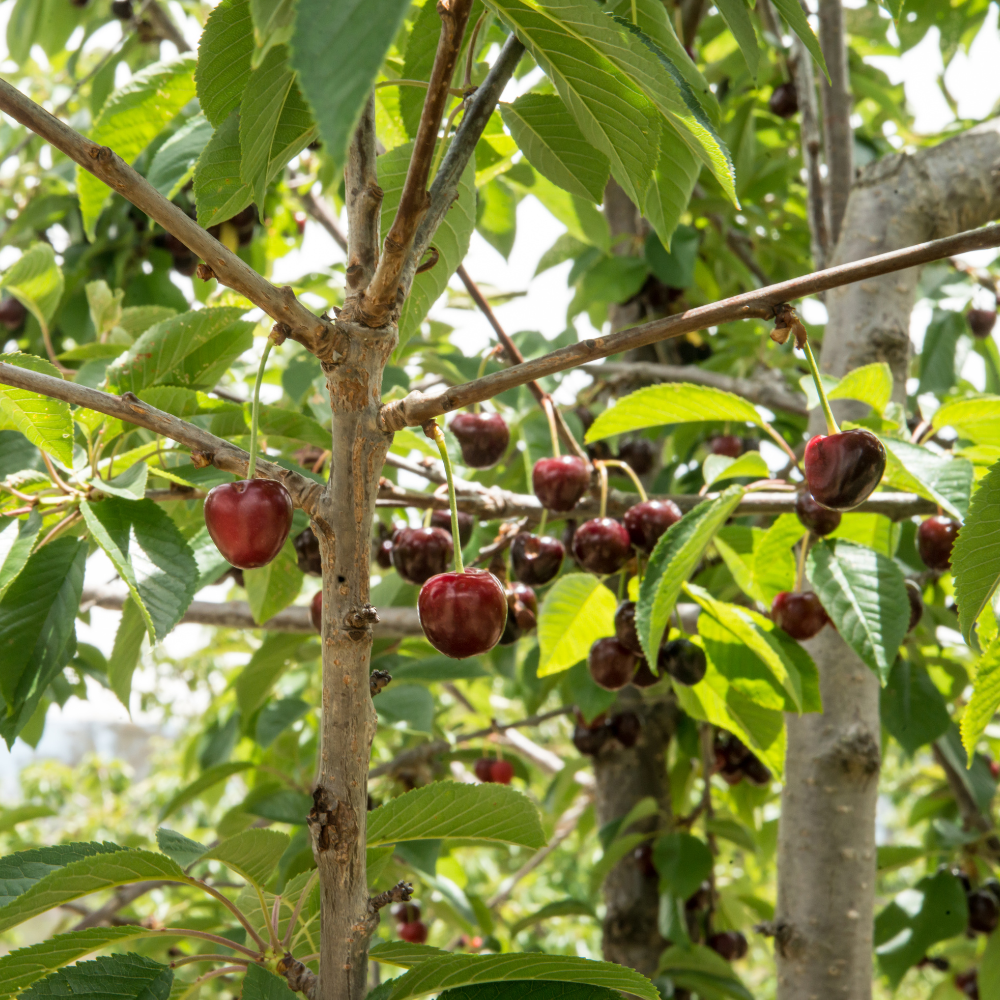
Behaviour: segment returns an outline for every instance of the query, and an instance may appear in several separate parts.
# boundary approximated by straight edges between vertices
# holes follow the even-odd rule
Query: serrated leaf
[[[743,0],[722,0],[716,5],[719,11],[733,35],[744,57],[752,79],[756,82],[759,59],[759,45],[749,12]]]
[[[133,163],[138,156],[195,95],[195,74],[196,60],[192,53],[184,53],[172,59],[150,65],[137,72],[124,86],[112,93],[105,102],[88,138],[96,143],[109,146],[127,163]],[[81,167],[77,167],[76,182],[84,228],[89,239],[93,240],[97,221],[111,188]]]
[[[285,979],[277,976],[273,973],[254,963],[249,964],[243,983],[242,996],[243,1000],[293,1000],[297,995],[290,990]]]
[[[813,546],[807,558],[806,572],[814,590],[841,636],[869,668],[873,670],[884,684],[906,632],[910,611],[903,575],[894,560],[869,548],[842,539],[823,541]]]
[[[994,593],[1000,580],[1000,463],[992,466],[980,482],[972,498],[966,518],[960,529],[953,548],[951,562],[960,627],[966,642],[971,644],[973,626]]]
[[[50,454],[66,466],[72,466],[73,421],[68,403],[37,393],[5,385],[0,388],[0,415],[7,426],[20,432],[33,445]],[[61,378],[60,372],[49,362],[36,356],[18,353],[0,354],[0,362],[54,377]]]
[[[176,793],[160,812],[159,821],[160,823],[182,806],[196,798],[213,786],[237,773],[253,768],[253,764],[246,761],[222,763],[209,768],[193,781]]]
[[[205,845],[184,836],[170,829],[161,827],[156,832],[156,840],[161,852],[171,858],[182,868],[187,868],[202,856],[208,849]]]
[[[753,1000],[753,996],[741,982],[730,964],[712,949],[703,945],[694,944],[686,947],[672,946],[661,954],[657,974],[668,976],[677,986],[692,990],[708,1000],[717,1000],[728,997],[734,1000]]]
[[[381,943],[371,948],[369,953],[372,959],[404,968],[411,968],[432,957],[440,957],[448,954],[446,950],[427,945],[414,944],[400,940],[394,940]]]
[[[112,843],[82,842],[30,849],[0,858],[0,908],[7,905],[46,875],[82,858],[124,850],[126,849]]]
[[[213,126],[202,113],[194,116],[174,133],[158,150],[150,166],[147,179],[152,186],[168,199],[175,197],[193,175],[197,161],[213,134]]]
[[[254,26],[254,37],[256,46],[252,59],[252,64],[255,68],[260,65],[274,45],[288,43],[294,24],[295,0],[251,0],[251,10]]]
[[[701,164],[693,152],[680,142],[672,131],[664,130],[660,142],[660,155],[643,207],[644,213],[664,247],[670,248],[677,227],[690,201],[691,195],[701,170]]]
[[[410,0],[381,0],[377,17],[372,17],[365,0],[344,0],[332,7],[327,0],[298,0],[295,23],[291,43],[291,63],[298,73],[300,86],[315,114],[327,155],[339,166],[345,162],[346,150],[380,67],[410,5]],[[338,52],[337,59],[330,59],[330,52]]]
[[[199,43],[198,66],[195,76],[199,103],[207,119],[218,129],[239,104],[250,69],[254,44],[252,19],[249,0],[221,0],[210,13]]]
[[[887,437],[880,437],[886,449],[887,456],[886,481],[899,489],[916,493],[933,501],[954,518],[961,520],[967,511],[974,474],[973,464],[965,458],[955,458],[949,455],[937,455],[927,449],[909,442]]]
[[[385,870],[392,859],[394,851],[394,845],[386,845],[381,847],[366,849],[366,874],[369,887],[374,886]]]
[[[0,287],[16,298],[35,316],[42,328],[46,330],[60,302],[64,288],[64,279],[53,249],[48,243],[36,243],[4,272]]]
[[[708,545],[743,497],[745,491],[739,486],[731,486],[716,499],[704,501],[669,528],[660,538],[651,554],[639,591],[635,619],[640,641],[650,663],[654,663],[670,616],[673,611],[682,587],[701,558]]]
[[[728,456],[710,454],[703,463],[703,476],[706,486],[710,486],[715,483],[741,477],[767,478],[770,474],[767,464],[757,451],[749,451],[735,459]]]
[[[622,993],[599,986],[580,983],[512,980],[507,982],[465,986],[447,990],[439,995],[446,1000],[620,1000]]]
[[[508,787],[491,783],[473,785],[444,781],[424,786],[393,799],[368,815],[367,842],[369,847],[405,841],[444,838],[512,843],[531,848],[541,848],[545,842],[537,811],[524,795]]]
[[[122,1000],[129,997],[138,1000],[168,1000],[173,980],[173,969],[139,954],[126,953],[103,956],[62,969],[35,983],[20,996],[33,1000],[71,995],[83,995],[94,1000]]]
[[[893,385],[892,373],[886,362],[878,362],[857,368],[845,375],[827,395],[831,399],[845,398],[861,401],[871,406],[876,413],[882,414],[891,397]]]
[[[965,708],[960,723],[961,738],[971,767],[977,745],[987,726],[992,720],[1000,704],[1000,638],[994,638],[978,661],[973,686],[973,694]]]
[[[254,200],[262,213],[266,191],[270,153],[284,107],[293,86],[295,74],[289,67],[287,49],[283,44],[271,49],[260,65],[251,73],[242,97],[240,113],[240,145],[241,151],[240,178],[252,191]]]
[[[546,594],[538,615],[538,638],[540,650],[538,676],[543,677],[565,671],[587,657],[591,646],[596,639],[614,634],[613,618],[617,604],[613,595],[594,575],[575,573],[561,576]]]
[[[91,478],[90,483],[95,489],[110,496],[131,501],[144,499],[149,470],[148,466],[143,460],[130,465],[126,470],[109,480],[105,480],[98,477]]]
[[[818,39],[809,24],[800,3],[796,0],[773,0],[775,6],[785,19],[792,31],[800,38],[819,67],[829,80],[829,72]],[[894,4],[898,4],[900,12],[904,0],[889,0]],[[898,22],[899,13],[894,14]]]
[[[751,403],[733,394],[717,389],[685,383],[674,383],[646,387],[629,394],[598,415],[585,435],[585,442],[590,443],[608,437],[644,428],[672,424],[707,421],[751,422],[760,428],[764,422]]]
[[[265,566],[244,572],[244,582],[251,614],[256,622],[263,624],[292,603],[300,592],[304,575],[297,565],[297,558],[293,543],[289,537],[278,556]]]
[[[124,603],[111,654],[108,661],[107,676],[112,689],[126,708],[130,708],[131,680],[138,663],[143,640],[147,634],[146,618],[134,599],[130,595]]]
[[[1,600],[27,563],[42,526],[42,517],[36,508],[26,519],[7,519],[7,523],[0,527],[0,598]]]
[[[263,887],[290,843],[289,835],[277,831],[261,829],[251,829],[227,838],[202,856],[202,860],[218,860],[258,887]]]

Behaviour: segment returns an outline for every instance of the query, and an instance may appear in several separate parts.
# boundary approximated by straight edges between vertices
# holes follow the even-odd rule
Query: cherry
[[[445,572],[451,560],[453,549],[451,533],[441,528],[413,528],[405,527],[396,530],[392,537],[391,560],[396,570],[403,579],[413,584],[423,584],[432,577]]]
[[[920,557],[929,568],[938,572],[950,570],[952,549],[960,527],[958,522],[941,515],[926,518],[917,528],[917,546]]]
[[[801,523],[816,535],[822,537],[831,533],[839,526],[842,516],[839,512],[827,508],[816,502],[807,491],[803,490],[797,494],[795,508],[796,514]]]
[[[694,911],[705,910],[712,904],[713,898],[713,893],[711,885],[708,881],[704,881],[700,886],[685,902],[685,909],[688,911]]]
[[[393,545],[391,539],[382,539],[377,545],[375,556],[375,560],[378,566],[387,570],[392,567],[392,557]]]
[[[516,582],[507,587],[506,594],[508,609],[507,621],[504,632],[499,641],[499,645],[510,645],[517,641],[524,632],[533,630],[537,623],[537,598],[532,587]]]
[[[592,645],[588,657],[588,666],[593,680],[600,686],[608,690],[618,690],[630,681],[635,669],[635,655],[623,646],[613,636],[597,639]]]
[[[973,1000],[979,1000],[980,996],[978,985],[978,970],[973,968],[958,974],[954,977],[955,987]]]
[[[464,572],[441,573],[430,578],[422,587],[418,597],[418,618],[428,641],[441,652],[453,658],[460,659],[486,652],[497,644],[504,630],[507,616],[507,603],[502,584],[486,570],[469,569]]]
[[[797,92],[793,82],[785,82],[775,87],[768,102],[769,110],[774,114],[785,119],[792,117],[799,110]]]
[[[709,451],[713,454],[734,458],[738,458],[743,452],[743,443],[741,438],[731,435],[717,435],[710,439],[708,443]]]
[[[781,592],[774,597],[771,609],[772,617],[776,624],[794,639],[801,640],[809,639],[816,635],[829,620],[828,616],[818,597],[812,592],[799,593]]]
[[[411,922],[401,923],[397,925],[397,932],[401,938],[409,943],[422,944],[426,942],[428,935],[428,930],[426,925],[420,920]]]
[[[741,764],[743,776],[752,784],[759,787],[766,787],[770,785],[773,777],[771,772],[762,761],[749,751],[747,756]]]
[[[590,468],[584,460],[574,455],[563,456],[540,459],[534,466],[532,476],[533,491],[544,508],[557,512],[567,512],[573,509],[590,484]]]
[[[293,516],[292,499],[283,484],[274,480],[254,479],[216,485],[209,493],[204,504],[204,515],[206,526],[213,541],[223,556],[233,565],[241,569],[251,569],[263,566],[272,561],[281,550],[291,528]]]
[[[305,574],[318,576],[322,576],[322,566],[318,540],[310,527],[308,527],[293,539],[293,544],[296,551],[298,568]]]
[[[707,665],[705,653],[700,647],[684,639],[676,639],[667,643],[659,649],[657,661],[661,675],[665,673],[685,686],[692,686],[700,682],[705,676]]]
[[[491,782],[509,785],[514,775],[514,766],[507,760],[500,759],[492,762],[491,771]]]
[[[114,17],[123,20],[129,20],[133,15],[132,0],[113,0],[111,7],[111,12]]]
[[[989,763],[990,772],[995,781],[1000,779],[1000,762],[991,760]]]
[[[546,584],[558,574],[565,552],[563,544],[558,540],[549,536],[538,536],[525,532],[519,532],[513,538],[510,548],[512,574],[517,581],[532,586],[538,586]]]
[[[653,674],[645,657],[639,657],[635,674],[633,675],[631,683],[641,688],[650,687],[658,683],[662,678]]]
[[[874,490],[881,480],[886,464],[886,453],[883,445],[873,433],[862,427],[827,436],[817,435],[807,443],[804,459],[805,480],[811,494],[818,503],[832,510],[847,511],[862,503]]]
[[[603,713],[589,723],[584,720],[581,713],[577,711],[573,739],[574,745],[579,752],[586,755],[596,755],[612,735]]]
[[[989,337],[996,323],[997,315],[996,310],[980,309],[970,309],[967,315],[967,321],[971,331],[976,338],[985,339]]]
[[[26,308],[17,298],[8,297],[0,300],[0,323],[12,332],[21,328],[26,318],[27,312]]]
[[[633,852],[632,856],[635,863],[641,874],[648,878],[656,877],[658,874],[653,861],[653,847],[651,843],[647,842],[636,847]]]
[[[638,715],[631,711],[618,714],[610,720],[609,727],[611,733],[623,747],[629,748],[635,745],[641,732],[642,725]]]
[[[625,461],[638,476],[644,476],[652,470],[655,458],[655,449],[653,444],[648,438],[638,437],[620,443],[618,449],[618,460]]]
[[[601,575],[613,573],[620,569],[630,557],[631,547],[629,533],[621,523],[611,518],[603,517],[586,521],[576,530],[573,541],[573,551],[574,557],[580,566],[590,572]]]
[[[986,934],[991,934],[1000,923],[1000,907],[994,895],[988,891],[978,890],[968,894],[967,898],[968,912],[968,929],[974,932]]]
[[[725,959],[730,962],[741,959],[746,956],[748,949],[748,943],[744,935],[737,931],[726,931],[710,935],[707,940],[708,947],[715,951]]]
[[[476,760],[474,767],[474,772],[476,776],[481,782],[488,783],[492,781],[491,773],[494,760],[491,758],[484,757]]]
[[[322,633],[322,621],[323,599],[322,590],[315,592],[310,605],[310,619],[316,631]]]
[[[635,622],[636,603],[632,601],[623,601],[616,610],[614,618],[615,630],[615,636],[621,645],[638,656],[642,655],[643,651],[638,637]]]
[[[459,442],[464,463],[471,468],[482,469],[493,467],[503,456],[510,441],[510,431],[503,419],[498,413],[474,413],[465,412],[455,415],[450,424],[450,429]]]
[[[393,905],[391,909],[391,915],[400,923],[410,923],[418,921],[421,915],[421,910],[419,904],[412,902],[400,902]]]
[[[744,764],[752,755],[746,746],[734,735],[722,729],[716,731],[713,745],[716,770],[729,785],[736,785],[744,778]]]
[[[910,616],[907,631],[911,631],[918,625],[923,613],[923,603],[921,589],[915,581],[909,579],[905,581],[906,585],[907,596],[910,604]]]
[[[624,522],[632,545],[644,552],[651,553],[659,539],[669,527],[681,519],[682,513],[677,505],[671,500],[647,500],[636,504],[625,513]]]
[[[460,544],[464,548],[468,543],[472,536],[476,523],[475,517],[463,511],[458,511],[459,538]],[[451,515],[449,510],[434,510],[431,515],[430,523],[431,527],[442,529],[451,533]]]

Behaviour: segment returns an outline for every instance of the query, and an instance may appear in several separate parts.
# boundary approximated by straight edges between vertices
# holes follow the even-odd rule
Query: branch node
[[[410,902],[414,890],[412,884],[404,881],[400,881],[390,889],[369,899],[369,912],[376,913],[385,906],[399,902]]]
[[[286,324],[282,322],[278,322],[273,325],[270,335],[270,338],[275,346],[281,346],[291,333],[290,327]]]
[[[349,628],[362,628],[379,621],[377,609],[370,604],[365,604],[361,608],[351,610],[346,616],[346,623]]]
[[[309,1000],[315,1000],[318,994],[319,981],[317,975],[310,970],[300,961],[294,958],[289,951],[278,961],[276,968],[279,974],[284,976],[291,991],[304,993]]]
[[[216,278],[217,276],[211,267],[207,264],[202,262],[197,265],[196,271],[197,277],[204,281],[207,281]]]
[[[431,254],[430,259],[419,265],[416,270],[416,274],[424,273],[432,269],[438,262],[440,258],[440,252],[435,246],[430,246],[427,252]]]
[[[214,455],[202,451],[192,450],[191,455],[192,465],[196,468],[205,468],[213,464]]]
[[[387,671],[376,669],[371,672],[370,677],[370,694],[373,698],[381,692],[391,681],[391,674]]]

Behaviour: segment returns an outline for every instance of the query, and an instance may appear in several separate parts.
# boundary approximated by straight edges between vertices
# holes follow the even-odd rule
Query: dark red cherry
[[[632,601],[622,601],[616,610],[614,620],[616,638],[625,648],[639,656],[644,654],[638,637],[635,622],[636,603]]]
[[[508,586],[508,604],[513,600],[515,604],[520,603],[523,607],[521,614],[525,611],[529,612],[531,616],[537,616],[538,607],[537,596],[533,588],[516,581]],[[533,628],[535,624],[534,620],[525,619],[522,623],[522,627]],[[515,609],[516,614],[520,609]]]
[[[593,680],[600,686],[608,690],[617,690],[625,686],[631,679],[635,669],[636,656],[623,646],[613,636],[597,639],[592,645],[588,657],[588,666]]]
[[[921,620],[923,613],[923,604],[921,588],[915,581],[909,579],[905,581],[907,594],[910,606],[910,616],[907,631],[912,631]]]
[[[572,510],[583,495],[590,483],[590,466],[581,458],[574,455],[561,456],[541,459],[535,463],[532,475],[533,488],[536,496],[543,507],[556,512],[567,512]]]
[[[310,527],[308,527],[293,539],[293,544],[296,551],[298,567],[304,574],[322,576],[322,566],[318,540]]]
[[[211,489],[204,503],[204,518],[210,536],[223,556],[233,565],[241,569],[252,569],[266,565],[278,555],[290,531],[294,511],[291,497],[283,484],[274,480],[254,479],[221,484]]]
[[[432,577],[446,571],[453,553],[453,545],[451,533],[441,528],[406,528],[397,529],[392,536],[391,558],[393,566],[402,578],[414,584],[423,584]]]
[[[737,931],[725,931],[710,935],[707,941],[709,947],[730,962],[741,959],[746,956],[748,949],[748,943],[744,935]]]
[[[657,542],[669,527],[681,519],[682,513],[677,505],[672,500],[647,500],[636,504],[625,513],[624,522],[632,545],[644,552],[651,553]]]
[[[504,632],[499,641],[500,645],[509,645],[517,641],[523,633],[535,629],[537,622],[537,598],[533,588],[515,581],[506,588],[506,596],[508,607],[507,621]]]
[[[421,909],[418,903],[412,902],[400,902],[395,904],[391,908],[391,914],[398,922],[403,923],[414,922],[420,919],[421,913]]]
[[[745,778],[752,784],[759,787],[765,787],[770,785],[773,777],[771,772],[762,761],[749,751],[747,757],[741,762],[740,767]]]
[[[314,627],[317,632],[322,632],[322,621],[323,599],[322,591],[317,591],[311,601],[310,608],[310,618]]]
[[[871,431],[859,428],[827,436],[821,435],[811,438],[806,447],[804,461],[805,480],[812,497],[821,505],[832,510],[847,511],[862,503],[877,487],[885,470],[886,453],[883,445]]]
[[[976,338],[985,339],[989,337],[996,323],[997,315],[996,310],[980,309],[970,309],[967,315],[967,321],[971,331]]]
[[[629,533],[621,523],[611,518],[604,517],[589,520],[580,525],[575,533],[573,543],[573,556],[580,566],[590,572],[601,575],[613,573],[620,569],[628,559],[631,553]]]
[[[17,298],[8,297],[0,300],[0,322],[8,331],[13,332],[21,328],[26,318],[27,312],[26,308]]]
[[[1000,907],[995,897],[990,892],[979,890],[967,894],[968,916],[968,927],[971,931],[984,934],[991,934],[1000,923]]]
[[[954,977],[955,987],[962,992],[972,1000],[980,1000],[980,994],[978,986],[978,970],[974,968],[958,974]]]
[[[641,732],[642,725],[638,715],[630,711],[618,714],[609,721],[609,728],[614,736],[623,747],[629,748],[635,745]]]
[[[650,687],[662,680],[662,676],[658,677],[653,674],[645,657],[638,657],[635,674],[633,675],[631,683],[641,688]]]
[[[731,435],[719,435],[710,439],[708,443],[709,450],[712,454],[734,458],[738,458],[743,452],[743,443],[741,438]]]
[[[375,560],[378,566],[387,570],[392,567],[392,555],[393,545],[391,539],[383,539],[377,543],[375,555]]]
[[[509,785],[514,775],[514,766],[507,760],[494,760],[491,766],[491,782]]]
[[[677,639],[664,644],[658,652],[657,663],[661,676],[665,673],[685,686],[692,686],[700,682],[705,676],[707,663],[704,651],[698,646],[684,639]]]
[[[579,722],[575,727],[572,739],[575,747],[581,754],[590,755],[596,755],[612,735],[609,726],[602,721],[598,724],[587,725]]]
[[[799,110],[797,92],[793,82],[785,82],[775,87],[768,102],[769,109],[773,114],[786,119],[790,118]]]
[[[468,543],[472,536],[476,523],[474,516],[462,511],[458,511],[459,537],[460,545],[464,548]],[[440,528],[451,533],[451,517],[450,510],[433,510],[430,522],[431,527]]]
[[[428,930],[426,925],[420,920],[406,923],[401,923],[397,925],[397,932],[401,938],[409,943],[422,944],[426,942],[428,935]]]
[[[503,418],[498,413],[477,413],[461,412],[451,420],[450,429],[459,442],[465,464],[472,468],[482,469],[493,467],[503,456],[510,441],[510,432]]]
[[[939,573],[950,569],[952,549],[960,527],[959,523],[945,516],[938,515],[925,519],[917,528],[917,546],[920,557],[929,568]]]
[[[123,20],[128,20],[133,16],[132,0],[113,0],[111,7],[111,12],[114,17]]]
[[[507,602],[502,585],[492,574],[485,570],[469,569],[462,573],[440,573],[424,583],[418,597],[418,618],[428,641],[438,650],[448,656],[459,659],[487,652],[497,644],[504,630],[507,616]]]
[[[837,511],[831,510],[817,503],[807,491],[801,489],[796,498],[796,513],[801,523],[816,535],[822,537],[827,535],[834,531],[840,524],[842,515]]]
[[[646,842],[636,847],[633,852],[632,856],[635,863],[641,874],[648,878],[653,878],[658,876],[653,859],[653,847],[651,843]],[[674,990],[674,997],[678,996],[677,990]]]
[[[492,781],[491,773],[494,759],[484,757],[476,760],[474,767],[474,772],[479,781],[488,783]]]
[[[640,476],[646,475],[652,470],[656,454],[654,445],[648,438],[638,437],[620,443],[618,449],[618,456],[619,460],[626,462],[635,473]]]
[[[810,639],[818,633],[830,619],[816,594],[812,592],[798,593],[780,592],[774,598],[771,609],[772,617],[776,624],[790,636],[798,640]]]
[[[743,779],[744,775],[743,765],[752,755],[746,746],[734,735],[722,729],[716,731],[714,742],[715,769],[729,785],[736,785]]]
[[[514,536],[510,548],[512,574],[517,581],[532,586],[540,586],[546,584],[558,574],[566,551],[559,540],[549,536],[538,536],[525,532],[519,532]]]

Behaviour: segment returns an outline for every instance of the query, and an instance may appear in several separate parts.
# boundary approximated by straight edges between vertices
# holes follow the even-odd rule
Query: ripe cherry
[[[923,603],[921,589],[915,581],[909,579],[905,581],[907,594],[910,606],[910,616],[907,631],[911,631],[918,625],[923,613]]]
[[[775,87],[768,102],[769,110],[774,114],[785,119],[792,117],[799,109],[797,93],[794,83],[789,81]]]
[[[635,863],[641,874],[648,878],[653,878],[658,876],[653,859],[654,853],[652,843],[646,842],[636,847],[633,852],[632,856]],[[678,996],[675,990],[674,997]]]
[[[974,932],[986,934],[991,934],[1000,923],[1000,906],[993,894],[987,891],[979,890],[967,894],[968,916],[968,929]]]
[[[539,536],[525,532],[518,532],[512,541],[510,548],[512,574],[517,581],[532,586],[539,586],[549,582],[558,574],[566,551],[559,540],[549,536]]]
[[[476,523],[475,517],[463,511],[458,511],[459,537],[460,545],[464,548],[468,543],[472,536]],[[442,529],[451,533],[451,515],[449,510],[434,510],[431,515],[430,523],[431,527]]]
[[[665,644],[659,651],[657,661],[661,675],[665,673],[685,686],[692,686],[698,683],[704,678],[707,668],[706,656],[701,648],[688,640],[676,639]]]
[[[980,309],[970,309],[967,315],[967,321],[971,331],[976,338],[985,339],[989,337],[996,323],[997,315],[996,310]]]
[[[664,678],[662,676],[658,677],[653,674],[645,657],[639,657],[635,673],[632,678],[631,683],[641,688],[650,687],[656,684]]]
[[[637,503],[624,514],[624,523],[629,535],[632,545],[644,552],[651,553],[657,542],[669,527],[681,519],[682,513],[677,505],[672,500],[648,500]]]
[[[113,0],[111,7],[111,12],[114,17],[123,20],[129,20],[133,15],[132,0]]]
[[[497,644],[504,630],[507,616],[507,602],[502,585],[492,574],[484,570],[469,569],[464,572],[442,573],[432,577],[422,586],[418,599],[418,618],[428,641],[438,650],[448,656],[459,659],[487,652]]]
[[[648,438],[638,437],[620,442],[618,449],[618,458],[627,463],[638,476],[644,476],[652,470],[656,454],[654,445]]]
[[[290,531],[293,517],[292,499],[283,484],[274,480],[254,479],[221,484],[211,489],[204,503],[204,515],[206,526],[213,541],[223,556],[233,565],[241,569],[252,569],[266,565],[278,555]]]
[[[323,597],[321,589],[315,593],[310,605],[310,619],[316,631],[322,633],[322,623]]]
[[[428,935],[428,930],[426,925],[420,920],[412,922],[397,924],[397,932],[401,938],[409,943],[422,944],[426,942]]]
[[[726,931],[713,934],[708,938],[707,943],[709,947],[730,962],[741,959],[746,956],[748,949],[748,942],[743,934],[737,931]]]
[[[917,546],[920,557],[929,568],[938,572],[950,570],[952,549],[960,527],[959,523],[948,517],[937,515],[925,519],[917,528]]]
[[[600,686],[608,690],[617,690],[625,686],[631,679],[635,669],[635,655],[623,646],[613,636],[597,639],[592,645],[588,657],[588,666],[593,680]]]
[[[956,988],[962,992],[972,1000],[980,1000],[980,994],[978,986],[978,970],[974,968],[958,974],[954,978]]]
[[[296,551],[298,568],[305,574],[318,576],[322,576],[322,565],[318,540],[310,527],[308,527],[293,539],[293,544]]]
[[[590,755],[597,755],[612,734],[609,727],[602,719],[599,723],[595,721],[590,725],[580,722],[576,724],[572,739],[575,747],[581,754]]]
[[[491,773],[494,760],[495,759],[484,757],[476,760],[474,767],[474,772],[477,778],[482,782],[487,783],[492,781]]]
[[[805,480],[812,497],[821,505],[832,510],[847,511],[862,503],[877,487],[885,470],[886,453],[883,445],[873,433],[862,427],[826,436],[818,435],[807,443],[804,459]]]
[[[734,458],[738,458],[743,452],[743,444],[742,439],[733,435],[717,435],[710,439],[708,443],[709,450],[712,454]]]
[[[753,754],[749,752],[740,765],[744,777],[752,784],[759,787],[765,787],[770,785],[773,777],[771,772],[761,760]]]
[[[8,297],[0,300],[0,322],[8,331],[13,332],[21,328],[27,316],[27,309],[17,298]]]
[[[403,579],[413,584],[423,584],[432,577],[445,572],[453,555],[453,544],[450,532],[440,528],[413,528],[405,527],[396,530],[392,537],[391,560],[396,570]]]
[[[533,630],[537,623],[537,596],[532,588],[515,581],[506,588],[506,596],[508,607],[507,622],[499,643],[503,645],[509,645],[517,641],[523,633]]]
[[[631,553],[631,545],[628,531],[621,523],[611,518],[603,517],[585,521],[575,532],[573,543],[573,551],[574,557],[580,566],[590,572],[601,575],[613,573],[620,569],[628,559]]]
[[[510,431],[503,419],[498,413],[474,413],[464,412],[456,415],[451,421],[450,429],[459,442],[465,464],[471,468],[482,469],[493,467],[503,456],[510,441]]]
[[[629,748],[635,745],[641,732],[642,725],[638,715],[630,711],[620,713],[611,719],[609,725],[610,730],[613,735],[623,747]]]
[[[510,761],[503,759],[492,761],[491,770],[491,776],[490,780],[494,783],[509,785],[514,775],[514,768]]]
[[[635,622],[636,604],[632,601],[624,601],[619,604],[614,617],[615,635],[621,645],[638,656],[642,656],[643,652],[637,633]]]
[[[829,620],[827,613],[817,596],[812,592],[799,593],[781,592],[774,597],[771,609],[772,617],[776,624],[790,636],[798,640],[807,640],[816,635]]]
[[[400,902],[393,905],[391,909],[391,915],[400,923],[410,923],[419,920],[421,915],[421,910],[419,904],[414,902]]]
[[[838,511],[831,510],[816,502],[807,490],[802,490],[797,494],[795,510],[800,522],[817,536],[822,537],[831,533],[839,526],[842,516]]]
[[[573,509],[590,484],[590,468],[582,458],[574,455],[566,455],[541,459],[534,465],[532,476],[533,490],[543,507],[556,512],[567,512]]]
[[[388,570],[392,567],[392,553],[393,547],[391,539],[383,539],[377,543],[375,557],[375,561],[380,568]]]

